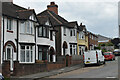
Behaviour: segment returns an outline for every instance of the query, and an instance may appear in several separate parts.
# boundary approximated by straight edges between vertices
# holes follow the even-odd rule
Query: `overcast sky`
[[[81,0],[62,0],[64,1],[58,0],[13,0],[15,4],[22,6],[26,8],[30,7],[31,9],[35,9],[36,13],[39,13],[45,10],[46,8],[47,10],[47,5],[49,5],[51,1],[54,1],[58,6],[58,14],[66,19],[66,20],[71,21],[78,21],[78,24],[82,23],[81,22],[86,25],[87,30],[92,32],[96,34],[100,34],[111,38],[118,37],[118,1],[116,0],[104,0],[100,2],[101,1],[95,0],[84,0],[84,2]]]

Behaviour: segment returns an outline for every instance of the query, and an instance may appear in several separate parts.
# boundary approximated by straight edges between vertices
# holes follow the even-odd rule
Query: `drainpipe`
[[[16,58],[18,62],[18,58],[19,48],[18,44],[20,43],[18,43],[19,37],[19,21],[17,19],[17,41],[16,39],[17,47],[17,53],[16,53],[17,55]]]

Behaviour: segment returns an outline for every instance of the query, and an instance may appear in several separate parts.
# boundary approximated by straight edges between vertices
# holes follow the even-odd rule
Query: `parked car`
[[[115,49],[113,53],[116,55],[114,56],[120,55],[120,49]]]
[[[103,53],[102,55],[102,51],[100,50],[89,50],[91,51],[84,52],[84,62],[85,66],[89,64],[95,64],[99,65],[102,64],[100,63],[105,64],[105,60],[103,59],[105,59]]]
[[[0,72],[0,80],[4,80],[4,78]]]
[[[111,52],[105,52],[104,54],[105,60],[115,60],[115,55]]]

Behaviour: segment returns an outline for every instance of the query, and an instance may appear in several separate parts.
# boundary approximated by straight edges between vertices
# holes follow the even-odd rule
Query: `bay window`
[[[42,37],[49,38],[49,28],[48,27],[40,26],[38,29],[38,37]]]
[[[33,46],[27,45],[28,46],[24,45],[21,45],[20,56],[20,62],[23,62],[28,63],[26,62],[30,63],[28,62],[33,62]]]
[[[27,21],[25,22],[21,22],[20,32],[22,33],[33,34],[34,30],[34,23],[31,21]]]

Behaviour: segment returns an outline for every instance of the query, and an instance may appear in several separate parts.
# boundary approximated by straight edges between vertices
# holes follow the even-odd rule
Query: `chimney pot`
[[[55,2],[51,2],[50,5],[55,5]]]

